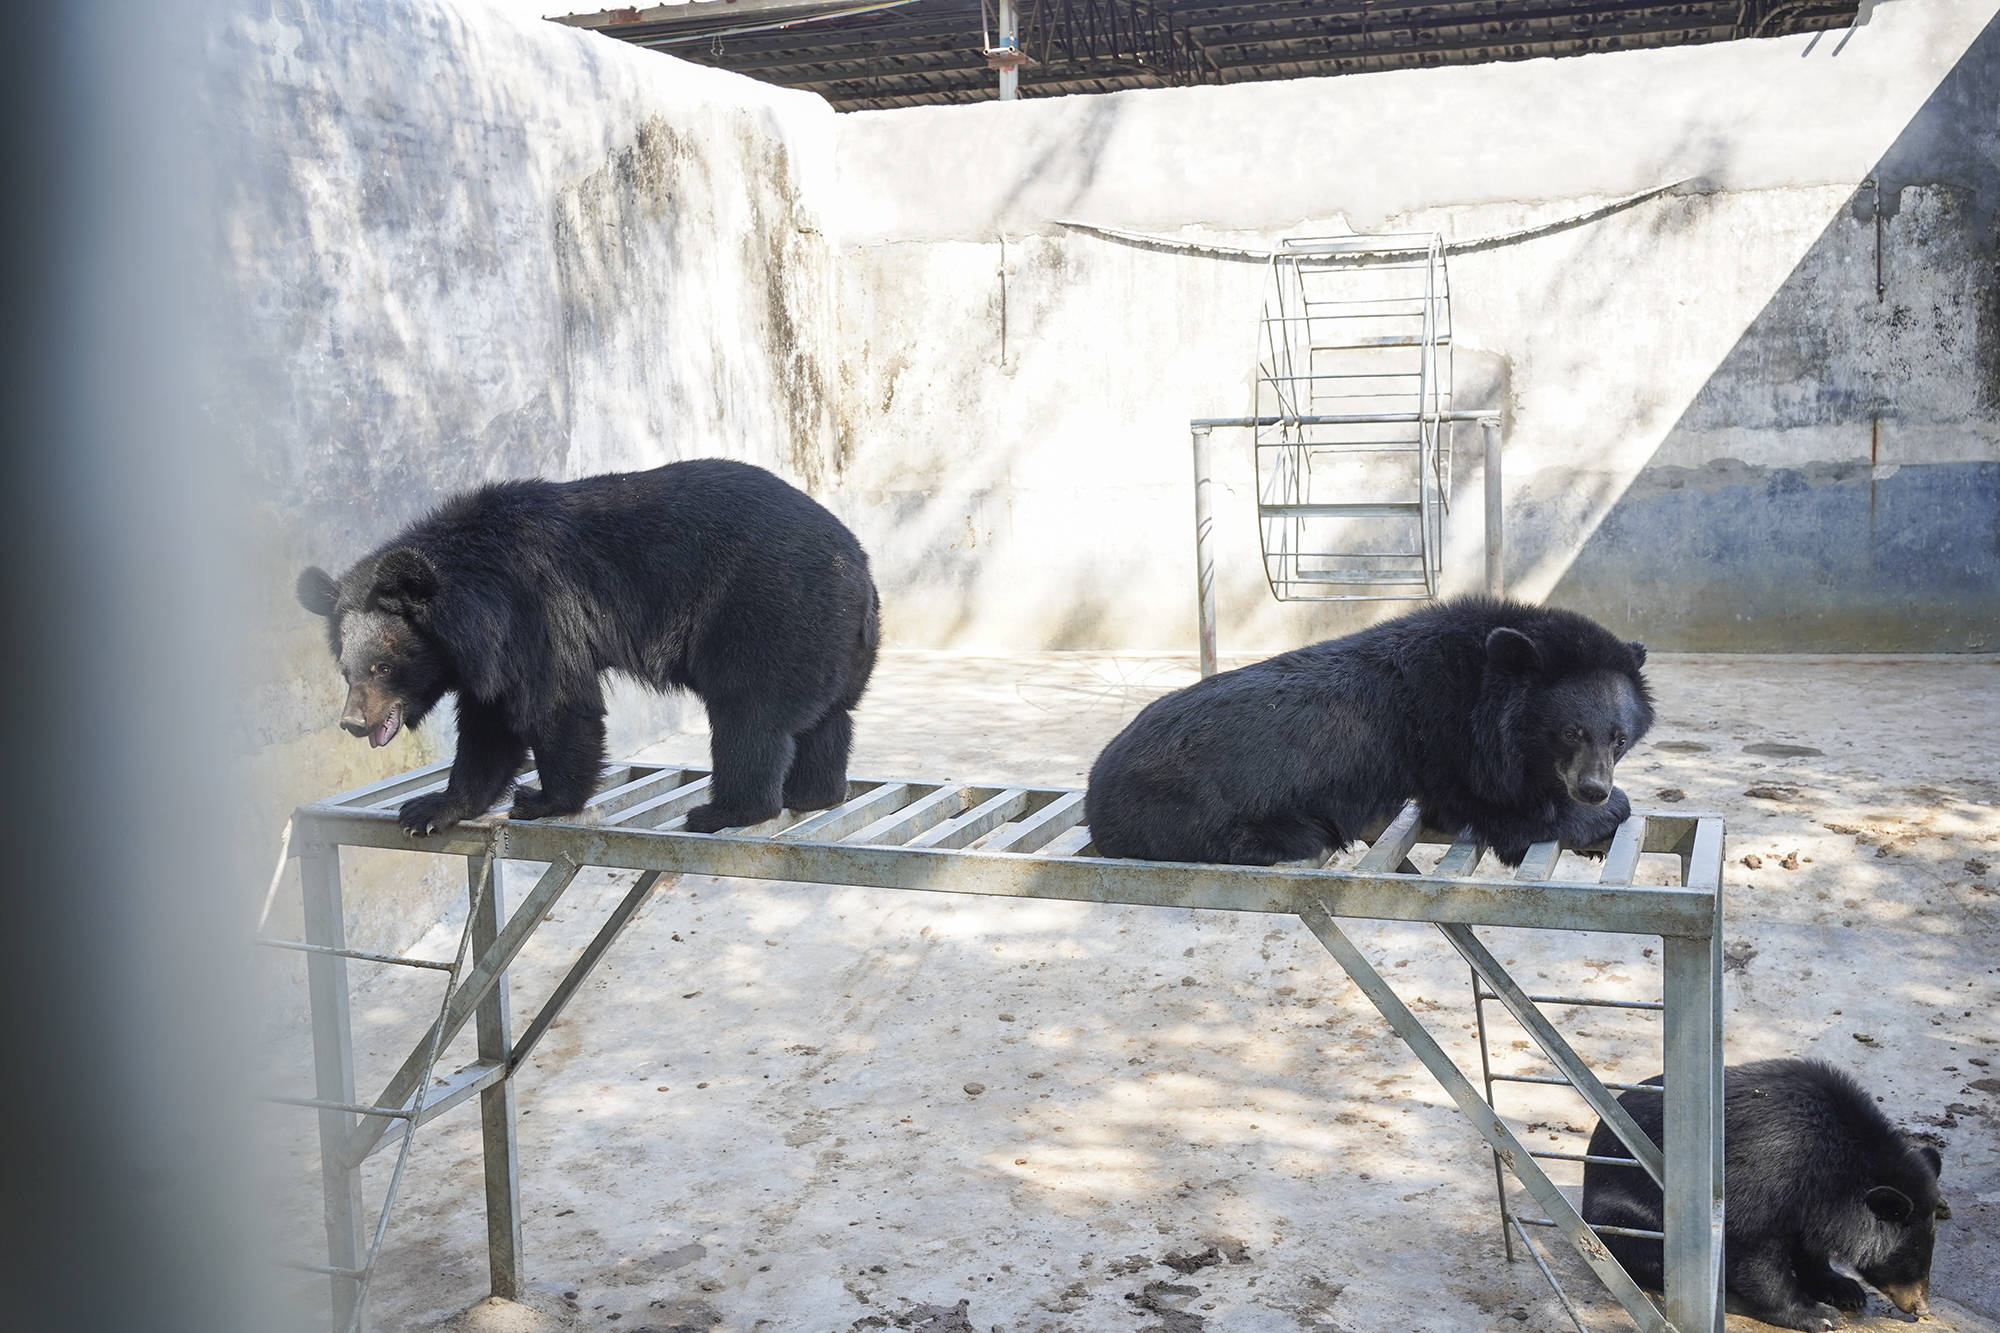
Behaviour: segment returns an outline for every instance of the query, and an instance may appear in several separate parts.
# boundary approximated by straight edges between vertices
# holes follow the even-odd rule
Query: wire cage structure
[[[1444,242],[1436,232],[1285,239],[1272,255],[1258,328],[1253,411],[1260,539],[1270,591],[1280,601],[1422,600],[1437,596],[1450,494],[1454,414],[1450,296]]]

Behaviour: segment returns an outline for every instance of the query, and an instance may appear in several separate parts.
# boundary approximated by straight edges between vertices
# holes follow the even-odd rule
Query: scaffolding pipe
[[[1018,12],[1015,0],[997,0],[997,53],[990,53],[989,58],[998,72],[998,98],[1002,101],[1018,100],[1018,69],[1021,58],[1019,51]]]
[[[1497,416],[1484,416],[1479,419],[1484,451],[1484,483],[1485,587],[1488,595],[1497,598],[1504,595],[1503,551],[1503,501],[1500,421]]]
[[[1206,417],[1190,419],[1195,500],[1196,572],[1198,640],[1201,676],[1207,678],[1217,670],[1217,621],[1212,504],[1212,433],[1215,428],[1252,428],[1290,420],[1306,424],[1337,422],[1350,423],[1365,419],[1359,414],[1338,415]],[[1476,422],[1482,430],[1485,453],[1485,564],[1487,593],[1502,596],[1501,424],[1499,414],[1491,409],[1447,411],[1436,415],[1440,422]],[[1416,413],[1367,414],[1367,420],[1416,421]]]
[[[1191,426],[1194,472],[1195,518],[1200,674],[1204,679],[1216,673],[1216,642],[1215,567],[1211,547],[1212,523],[1210,461],[1211,426],[1197,422]]]

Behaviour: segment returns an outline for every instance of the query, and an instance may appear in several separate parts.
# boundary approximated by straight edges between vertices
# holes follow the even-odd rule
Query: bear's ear
[[[400,547],[386,553],[377,563],[374,573],[374,583],[367,600],[368,609],[416,620],[425,617],[438,587],[436,572],[428,558],[414,548]]]
[[[316,615],[329,619],[335,617],[338,592],[338,585],[332,577],[319,567],[310,567],[301,573],[295,585],[296,596],[303,608]]]
[[[1903,1223],[1909,1219],[1913,1210],[1913,1203],[1907,1195],[1891,1186],[1882,1185],[1870,1189],[1865,1196],[1865,1202],[1875,1216],[1890,1223]]]
[[[1919,1146],[1918,1151],[1919,1155],[1929,1166],[1934,1176],[1941,1177],[1942,1158],[1939,1152],[1935,1147],[1925,1144]]]
[[[1647,659],[1646,646],[1640,641],[1630,641],[1627,645],[1634,657],[1634,666],[1643,666]]]
[[[1491,630],[1485,644],[1488,661],[1501,669],[1520,674],[1533,674],[1541,669],[1542,659],[1539,648],[1529,637],[1516,630],[1504,626]]]

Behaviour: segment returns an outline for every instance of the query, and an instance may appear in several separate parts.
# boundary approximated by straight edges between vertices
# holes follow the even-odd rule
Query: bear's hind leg
[[[1218,864],[1275,865],[1285,862],[1322,859],[1339,840],[1323,823],[1306,815],[1274,815],[1240,824],[1229,831],[1218,850],[1223,853],[1213,858]]]
[[[518,787],[509,818],[530,819],[579,813],[601,781],[605,752],[605,724],[603,711],[572,710],[539,727],[532,741],[540,787]]]
[[[852,732],[851,716],[845,708],[837,705],[819,722],[796,736],[794,754],[783,786],[782,801],[785,808],[796,810],[818,810],[838,804],[847,796],[846,772]]]
[[[712,800],[688,812],[687,829],[703,833],[755,824],[776,816],[782,808],[785,776],[792,764],[795,746],[791,735],[753,710],[711,704]]]

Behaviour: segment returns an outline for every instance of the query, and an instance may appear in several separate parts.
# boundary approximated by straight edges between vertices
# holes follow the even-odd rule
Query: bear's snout
[[[343,729],[357,738],[367,735],[374,727],[369,718],[382,710],[374,706],[369,692],[360,681],[350,686],[340,724]]]
[[[400,730],[404,722],[403,702],[378,690],[368,688],[365,682],[351,686],[340,725],[344,730],[356,738],[366,737],[372,747],[377,748],[387,744]]]
[[[1610,787],[1589,779],[1577,782],[1575,790],[1576,799],[1585,804],[1593,806],[1601,806],[1610,798]]]
[[[1928,1296],[1929,1283],[1926,1278],[1913,1283],[1884,1285],[1879,1288],[1902,1312],[1921,1318],[1929,1315]]]

